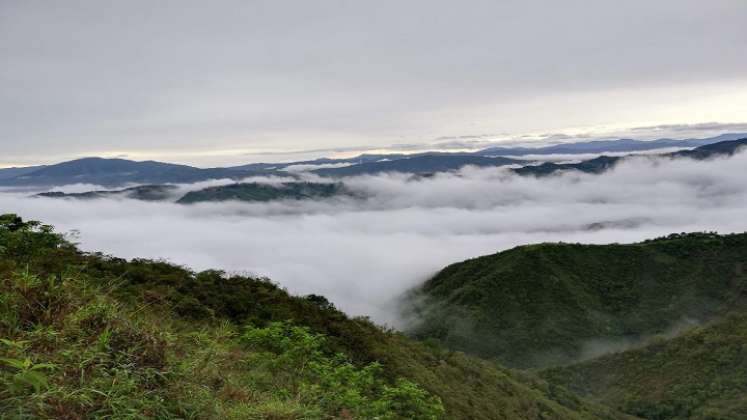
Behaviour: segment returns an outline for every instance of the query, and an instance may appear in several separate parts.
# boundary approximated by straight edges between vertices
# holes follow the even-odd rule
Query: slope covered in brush
[[[410,332],[416,337],[436,339],[450,347],[492,357],[512,366],[533,367],[555,365],[595,356],[610,343],[633,342],[649,335],[664,333],[689,320],[708,320],[743,302],[744,285],[747,278],[743,265],[747,258],[747,234],[721,236],[714,234],[682,234],[631,245],[544,244],[520,247],[493,255],[473,259],[447,267],[410,296],[406,306],[415,320]]]
[[[743,419],[747,409],[747,317],[743,314],[732,314],[717,322],[700,326],[677,337],[669,339],[658,338],[643,347],[609,355],[575,365],[547,370],[542,375],[552,383],[568,387],[579,394],[596,399],[636,415],[650,419],[735,419]]]
[[[216,271],[196,273],[167,263],[141,260],[128,261],[97,254],[83,254],[48,227],[9,215],[0,219],[0,412],[23,418],[146,418],[327,419],[331,418],[432,419],[620,419],[628,417],[583,401],[560,388],[472,357],[420,344],[396,332],[384,330],[361,318],[350,319],[319,296],[294,297],[265,279],[226,275]]]

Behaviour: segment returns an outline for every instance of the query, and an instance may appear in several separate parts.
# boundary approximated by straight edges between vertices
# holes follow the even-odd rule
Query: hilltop
[[[743,265],[747,258],[747,235],[684,234],[628,245],[541,244],[521,247],[449,266],[412,293],[405,306],[413,319],[411,335],[423,339],[435,339],[449,347],[496,359],[513,367],[543,367],[564,364],[598,355],[601,349],[623,343],[635,343],[649,336],[668,332],[689,320],[703,322],[720,316],[736,307],[744,307],[747,278]]]

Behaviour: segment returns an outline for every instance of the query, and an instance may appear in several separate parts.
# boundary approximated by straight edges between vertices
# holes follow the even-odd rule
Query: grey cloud
[[[740,0],[582,1],[407,1],[351,2],[328,0],[315,2],[263,1],[148,1],[108,2],[76,0],[57,4],[10,0],[0,2],[0,139],[6,160],[37,160],[72,154],[228,149],[290,150],[389,145],[401,138],[404,144],[461,132],[520,132],[553,130],[578,124],[576,114],[589,117],[588,125],[613,120],[632,104],[617,104],[609,92],[621,89],[655,89],[673,86],[695,93],[708,83],[744,81],[747,4]],[[642,118],[651,100],[640,100]],[[571,95],[588,94],[592,97],[574,102]],[[661,101],[678,101],[679,95],[669,95]],[[590,116],[604,106],[606,112]]]
[[[506,133],[498,133],[496,134],[474,134],[470,135],[448,136],[442,136],[435,139],[437,141],[463,140],[480,140],[488,138],[505,137],[509,135]]]

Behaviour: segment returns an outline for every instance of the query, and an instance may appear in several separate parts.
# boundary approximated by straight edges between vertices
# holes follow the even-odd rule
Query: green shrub
[[[248,362],[254,366],[261,366],[269,371],[268,383],[264,384],[277,392],[290,398],[296,397],[305,404],[318,407],[325,412],[361,418],[393,419],[398,418],[439,419],[444,413],[440,400],[432,396],[410,381],[399,379],[393,384],[388,384],[381,375],[382,367],[376,362],[357,368],[342,353],[332,354],[326,346],[326,338],[322,335],[313,333],[307,328],[281,322],[275,322],[264,328],[248,327],[241,340],[258,353]]]

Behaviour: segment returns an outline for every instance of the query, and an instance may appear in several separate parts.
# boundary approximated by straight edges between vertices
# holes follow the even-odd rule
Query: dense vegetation
[[[747,415],[747,331],[747,314],[732,314],[712,324],[703,325],[674,338],[655,338],[647,346],[609,355],[576,365],[544,371],[542,375],[553,383],[569,387],[580,395],[592,397],[636,415],[652,420],[677,419],[704,420],[708,419],[741,420]]]
[[[346,317],[321,296],[294,297],[265,279],[232,276],[216,271],[197,273],[164,262],[140,260],[128,261],[103,255],[82,253],[49,227],[8,215],[0,217],[0,412],[3,418],[158,418],[317,419],[340,418],[421,419],[606,419],[627,418],[609,409],[587,403],[555,385],[458,353],[413,341],[396,332],[383,330],[365,319]]]
[[[83,183],[115,187],[131,184],[190,183],[216,179],[227,179],[240,180],[255,176],[293,176],[286,168],[296,165],[348,165],[340,167],[329,167],[310,170],[317,175],[335,178],[397,172],[418,175],[457,170],[465,166],[492,167],[511,165],[524,165],[514,171],[522,175],[544,176],[560,171],[572,170],[590,173],[600,173],[611,168],[623,158],[605,156],[576,163],[551,163],[525,165],[527,161],[512,159],[504,156],[514,156],[559,153],[563,154],[616,152],[651,150],[664,147],[688,147],[701,146],[691,150],[671,153],[664,156],[704,159],[716,156],[730,156],[747,144],[747,139],[717,141],[723,139],[733,139],[733,134],[700,140],[678,140],[640,141],[626,140],[585,142],[557,145],[540,148],[491,148],[472,153],[448,153],[430,152],[414,154],[363,155],[345,159],[319,159],[311,161],[291,162],[276,164],[258,163],[226,168],[202,168],[151,161],[139,162],[121,159],[85,158],[53,165],[24,168],[0,168],[0,185],[15,186],[52,186]]]
[[[320,176],[333,177],[372,175],[384,173],[399,173],[418,174],[451,171],[455,171],[465,166],[490,167],[496,167],[522,163],[522,161],[501,157],[489,157],[464,154],[432,154],[424,154],[393,160],[385,159],[375,162],[360,163],[355,165],[336,168],[324,168],[313,171]]]
[[[689,320],[703,321],[712,319],[744,304],[745,283],[747,278],[743,265],[747,258],[747,235],[682,234],[631,245],[544,244],[521,247],[449,266],[412,294],[408,307],[413,308],[414,324],[410,333],[421,339],[435,339],[447,346],[495,358],[505,364],[516,367],[539,367],[557,365],[595,356],[616,346],[628,345],[657,334],[665,334]]]

